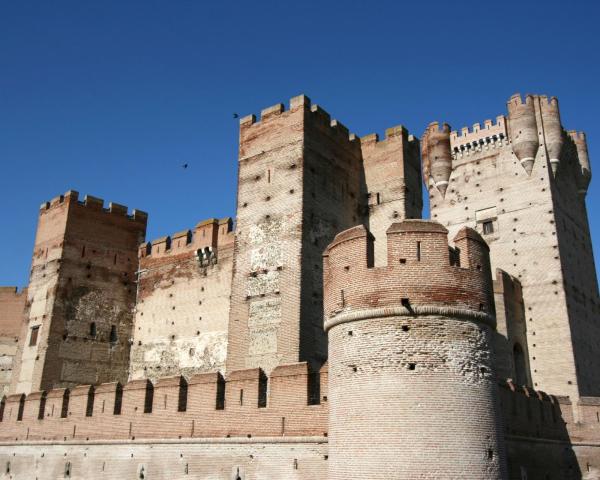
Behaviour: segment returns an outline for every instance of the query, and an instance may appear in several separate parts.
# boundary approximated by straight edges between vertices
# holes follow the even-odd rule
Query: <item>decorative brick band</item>
[[[340,313],[333,316],[325,320],[324,327],[326,331],[337,325],[366,319],[383,318],[395,316],[412,316],[437,315],[462,318],[480,323],[483,323],[495,329],[495,317],[485,312],[480,312],[467,309],[451,307],[445,307],[434,305],[416,305],[410,309],[402,306],[374,308]]]

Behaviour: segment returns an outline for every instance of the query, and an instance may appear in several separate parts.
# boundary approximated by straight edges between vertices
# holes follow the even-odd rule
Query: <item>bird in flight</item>
[[[182,167],[183,169],[187,169],[188,167],[188,163],[186,163],[182,165]]]
[[[239,117],[238,113],[233,113],[233,118],[235,119],[239,118]]]

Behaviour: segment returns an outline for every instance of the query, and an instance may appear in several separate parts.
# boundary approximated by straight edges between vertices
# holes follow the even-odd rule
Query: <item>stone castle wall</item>
[[[135,320],[133,327],[130,368],[130,379],[157,378],[176,374],[189,376],[197,373],[224,370],[227,345],[227,332],[231,290],[233,236],[231,219],[227,218],[221,220],[211,219],[199,223],[193,233],[188,230],[144,244],[140,247],[140,260]]]
[[[4,395],[8,394],[13,372],[21,327],[23,319],[25,304],[27,296],[26,289],[19,292],[17,287],[0,287],[0,395]]]

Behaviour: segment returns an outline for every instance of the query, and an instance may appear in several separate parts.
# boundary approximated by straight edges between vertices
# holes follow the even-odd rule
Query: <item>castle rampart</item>
[[[149,378],[153,380],[166,375],[191,375],[202,372],[224,370],[227,344],[227,327],[230,304],[233,246],[234,235],[230,218],[210,219],[198,223],[193,232],[186,230],[173,235],[142,244],[139,250],[139,263],[137,300],[131,350],[130,379]]]

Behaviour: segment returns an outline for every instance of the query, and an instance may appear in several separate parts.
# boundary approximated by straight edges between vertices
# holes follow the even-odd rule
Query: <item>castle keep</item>
[[[430,123],[420,140],[400,126],[359,138],[304,95],[241,119],[236,218],[201,220],[194,228],[146,241],[146,213],[71,191],[41,205],[28,288],[0,287],[0,382],[4,393],[0,401],[0,479],[56,478],[373,480],[396,479],[600,479],[600,306],[585,200],[591,177],[585,134],[563,129],[556,98],[514,95],[507,103],[507,114],[456,132],[444,123]],[[422,184],[429,196],[431,219],[422,219]]]

